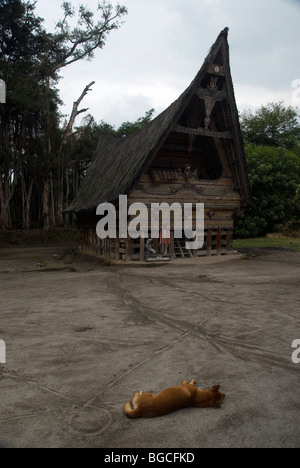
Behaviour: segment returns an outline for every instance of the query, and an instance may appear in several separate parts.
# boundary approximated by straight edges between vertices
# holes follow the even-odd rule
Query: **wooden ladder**
[[[193,255],[190,249],[186,249],[185,244],[186,241],[183,239],[174,239],[174,249],[175,257],[187,258],[185,257],[192,258],[193,256]]]

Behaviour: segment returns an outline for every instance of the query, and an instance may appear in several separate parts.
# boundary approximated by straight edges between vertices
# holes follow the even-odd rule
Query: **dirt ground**
[[[0,338],[6,342],[6,364],[0,364],[0,445],[14,447],[194,448],[215,447],[300,447],[300,365],[292,362],[292,342],[300,337],[299,316],[300,294],[300,253],[280,250],[255,250],[243,255],[174,261],[168,264],[151,267],[137,264],[109,266],[66,247],[30,247],[0,248]],[[160,418],[129,420],[123,414],[123,405],[138,390],[157,392],[193,377],[201,389],[219,383],[226,396],[221,409],[186,409]]]

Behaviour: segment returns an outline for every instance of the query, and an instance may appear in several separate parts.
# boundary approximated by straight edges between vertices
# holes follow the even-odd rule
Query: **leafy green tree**
[[[146,112],[145,116],[138,119],[134,122],[124,122],[115,132],[116,136],[123,137],[127,136],[134,133],[142,128],[145,124],[149,123],[152,119],[155,111],[154,109],[150,109],[150,110]]]
[[[284,148],[280,148],[247,144],[245,148],[249,178],[254,200],[257,205],[256,209],[250,208],[245,212],[245,216],[239,222],[235,233],[236,237],[254,237],[263,236],[268,233],[277,231],[288,225],[297,227],[300,219],[300,205],[299,201],[300,181],[300,158],[293,152]]]
[[[110,33],[119,28],[121,19],[127,14],[127,8],[118,4],[115,8],[111,3],[104,0],[98,3],[97,14],[83,5],[79,5],[77,12],[70,2],[63,2],[63,18],[57,23],[55,34],[45,34],[45,45],[44,52],[40,57],[40,67],[44,76],[44,82],[47,90],[50,90],[59,78],[58,73],[64,68],[74,63],[85,59],[90,61],[94,56],[95,50],[103,48]],[[49,135],[46,147],[48,151],[47,159],[48,163],[47,174],[45,181],[43,195],[44,227],[48,228],[51,224],[60,224],[64,221],[62,216],[64,193],[64,169],[66,162],[63,155],[61,143],[56,151],[52,146],[50,127],[51,111],[49,107],[45,109],[45,119]],[[72,116],[63,138],[63,145],[70,136],[74,121]],[[76,27],[71,27],[70,20],[77,21]],[[83,112],[75,110],[74,117]],[[55,179],[57,183],[54,188]]]
[[[33,209],[32,202],[33,194],[38,207],[33,211],[42,213],[45,228],[62,221],[61,213],[64,194],[64,169],[67,163],[62,150],[67,140],[71,136],[75,118],[81,111],[75,112],[71,121],[65,130],[60,128],[58,106],[60,102],[56,86],[60,78],[59,74],[60,70],[80,60],[91,60],[96,49],[103,48],[110,32],[119,28],[122,17],[127,13],[127,9],[121,5],[114,6],[104,0],[99,2],[97,14],[82,5],[76,11],[70,2],[63,3],[63,19],[58,22],[54,33],[48,33],[43,26],[43,20],[35,16],[35,2],[20,0],[0,0],[0,76],[7,84],[7,103],[0,108],[0,229],[12,228],[12,217],[23,219],[23,227],[28,228],[30,224],[30,213]],[[75,27],[70,27],[70,20],[78,22]]]
[[[51,118],[58,126],[58,115],[57,110],[58,98],[55,91],[51,90],[46,94],[37,66],[38,55],[44,51],[42,20],[34,16],[34,5],[29,2],[22,2],[18,0],[4,0],[0,5],[0,77],[5,80],[7,87],[7,103],[0,106],[0,172],[1,176],[0,187],[0,227],[4,229],[12,227],[12,213],[14,218],[24,218],[19,227],[29,227],[30,221],[30,208],[34,183],[36,182],[36,172],[37,166],[41,161],[39,149],[43,148],[43,137],[45,130],[43,119],[44,105],[51,106],[52,112]],[[16,209],[12,210],[12,203],[17,189],[18,203],[14,203]]]
[[[66,191],[65,202],[65,206],[68,206],[75,197],[78,191],[80,184],[86,173],[87,169],[96,150],[99,140],[100,133],[104,130],[119,138],[123,138],[130,135],[139,130],[145,125],[151,121],[155,109],[148,110],[144,117],[139,118],[134,122],[125,122],[117,129],[113,126],[103,121],[97,124],[92,116],[89,115],[84,118],[81,126],[76,127],[63,150],[64,154],[64,160],[69,161],[65,166]]]
[[[277,103],[270,103],[265,106],[263,106],[254,113],[249,111],[245,112],[241,115],[241,127],[245,140],[250,143],[257,145],[267,146],[282,147],[289,149],[292,149],[300,143],[300,126],[298,118],[297,111],[291,107],[285,107],[282,102]]]
[[[99,130],[105,130],[110,133],[114,136],[119,137],[125,137],[130,135],[141,129],[141,128],[152,120],[155,109],[151,109],[146,112],[145,116],[139,118],[134,122],[127,121],[121,124],[121,126],[117,129],[113,126],[103,121],[102,120],[99,126]]]

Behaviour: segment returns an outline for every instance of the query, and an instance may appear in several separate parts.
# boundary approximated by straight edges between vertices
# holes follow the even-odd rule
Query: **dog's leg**
[[[125,415],[129,418],[135,418],[140,417],[138,405],[138,401],[140,396],[145,392],[141,391],[140,391],[135,393],[133,398],[131,402],[127,402],[124,407],[124,411]]]
[[[143,390],[139,390],[141,391],[135,393],[133,398],[132,401],[133,408],[136,408],[138,403],[139,397],[144,394]]]
[[[134,395],[133,399],[132,400],[132,405],[133,409],[136,409],[138,405],[138,401],[139,397],[143,392],[139,391],[141,392],[136,392]]]

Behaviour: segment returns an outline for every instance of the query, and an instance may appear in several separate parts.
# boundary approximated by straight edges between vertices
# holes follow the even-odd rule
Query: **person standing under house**
[[[155,256],[156,252],[152,245],[153,240],[150,238],[149,238],[146,243],[145,252],[145,258],[147,259],[150,255]]]
[[[168,227],[164,225],[163,229],[161,230],[160,237],[160,243],[161,247],[162,255],[167,256],[171,241],[170,231],[169,227]]]

